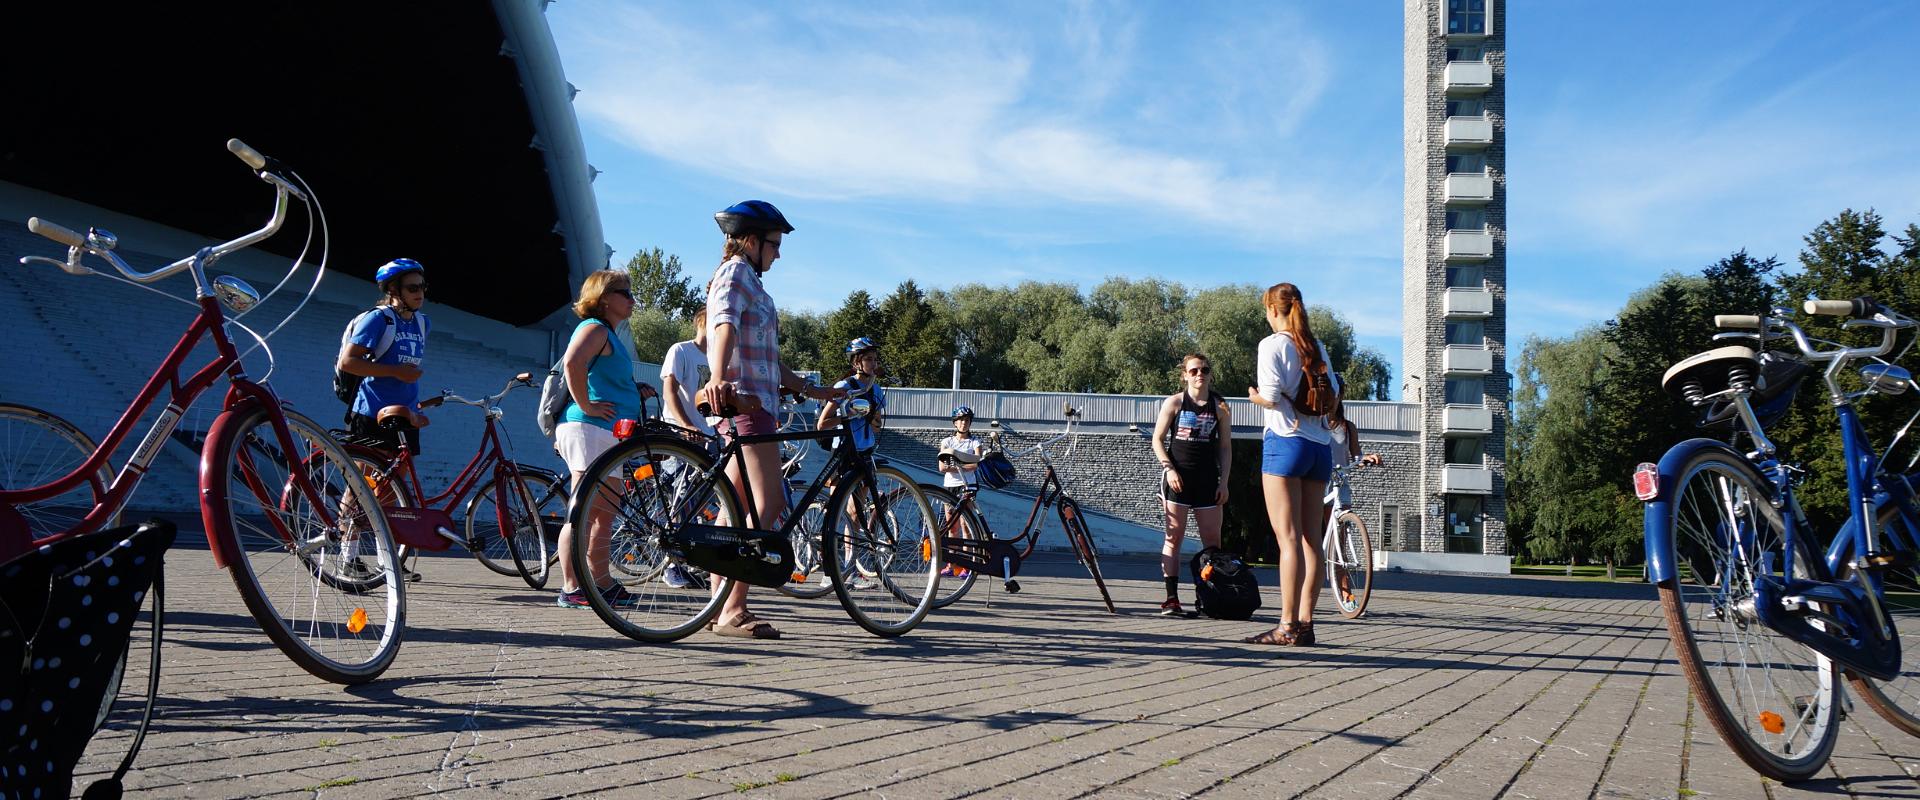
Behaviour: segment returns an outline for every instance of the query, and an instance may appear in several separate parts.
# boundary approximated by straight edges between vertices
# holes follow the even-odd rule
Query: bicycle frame
[[[947,517],[942,523],[942,546],[946,560],[953,565],[1007,579],[1018,573],[1020,563],[1031,556],[1037,547],[1039,536],[1045,527],[1045,518],[1041,512],[1064,499],[1071,501],[1063,482],[1046,452],[1046,447],[1063,439],[1070,439],[1072,420],[1070,416],[1067,430],[1016,454],[1036,453],[1043,466],[1043,475],[1032,506],[1019,534],[1002,540],[994,535],[988,522],[988,541],[966,539],[951,534],[967,505],[976,503],[972,492],[963,493],[961,504],[949,510]],[[987,561],[1008,558],[1012,560],[997,570]]]
[[[271,389],[248,379],[232,340],[226,335],[224,314],[205,277],[205,267],[213,257],[214,248],[202,248],[189,263],[197,285],[200,310],[172,350],[92,454],[74,472],[43,486],[14,490],[0,490],[0,508],[47,499],[86,483],[96,491],[96,504],[75,528],[33,541],[35,547],[100,529],[107,520],[119,513],[187,409],[223,375],[230,383],[223,402],[223,416],[252,404],[269,408],[276,437],[283,452],[298,451],[280,410],[281,403]],[[98,487],[97,472],[126,440],[137,422],[166,389],[168,402],[108,487]],[[217,354],[183,381],[180,374],[187,358],[203,338],[211,338]],[[279,488],[282,493],[295,489],[307,495],[328,525],[333,525],[332,515],[306,475],[294,475],[295,486]],[[206,532],[216,565],[223,568],[239,554],[215,537],[209,524]],[[264,498],[273,495],[249,476],[248,484]],[[271,519],[281,537],[292,536],[279,519]],[[284,213],[286,194],[281,192],[275,223]],[[203,491],[211,477],[202,475]],[[208,443],[218,440],[209,434]]]

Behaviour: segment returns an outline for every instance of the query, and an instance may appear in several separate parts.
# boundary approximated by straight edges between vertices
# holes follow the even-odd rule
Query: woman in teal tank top
[[[613,270],[600,270],[587,276],[573,310],[583,319],[571,336],[563,361],[563,377],[572,398],[555,430],[555,448],[568,465],[576,494],[583,474],[592,461],[618,442],[613,433],[616,420],[641,417],[641,394],[634,380],[630,349],[615,330],[632,315],[634,303],[627,274]],[[609,547],[612,512],[601,500],[588,512],[590,578],[575,573],[573,560],[563,555],[571,552],[574,533],[570,524],[562,528],[558,542],[563,579],[558,605],[570,608],[589,608],[586,592],[590,584],[617,607],[631,607],[637,600],[611,578]]]

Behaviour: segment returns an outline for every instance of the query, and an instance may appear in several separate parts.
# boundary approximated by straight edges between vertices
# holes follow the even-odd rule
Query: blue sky
[[[719,259],[712,212],[749,196],[777,203],[797,227],[767,283],[782,308],[829,311],[856,287],[881,296],[909,277],[927,288],[1033,279],[1093,285],[1110,275],[1171,278],[1193,287],[1288,280],[1353,320],[1364,342],[1399,362],[1402,167],[1402,4],[1378,0],[1350,3],[636,3],[571,0],[548,9],[593,164],[602,220],[618,264],[640,248],[662,247],[702,277]],[[1610,316],[1632,291],[1673,270],[1691,271],[1739,247],[1792,262],[1807,230],[1844,208],[1876,208],[1894,229],[1920,220],[1920,18],[1908,4],[1749,2],[1516,4],[1508,23],[1509,347],[1531,334],[1563,335]]]

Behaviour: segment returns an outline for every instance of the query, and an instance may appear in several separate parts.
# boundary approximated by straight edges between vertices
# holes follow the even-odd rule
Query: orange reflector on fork
[[[643,481],[652,477],[655,472],[653,465],[649,463],[643,464],[635,468],[634,473],[634,480],[639,481]]]
[[[346,626],[349,632],[356,634],[360,633],[368,626],[368,616],[364,608],[358,607],[354,609],[347,622]]]

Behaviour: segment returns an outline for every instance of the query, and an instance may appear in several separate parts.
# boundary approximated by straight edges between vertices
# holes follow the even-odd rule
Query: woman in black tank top
[[[1231,418],[1224,398],[1211,390],[1211,363],[1204,355],[1190,354],[1183,359],[1181,376],[1186,390],[1166,398],[1158,414],[1153,439],[1154,450],[1163,467],[1162,496],[1166,514],[1161,566],[1168,597],[1162,605],[1162,615],[1185,616],[1178,598],[1180,551],[1185,537],[1188,511],[1192,511],[1203,547],[1219,547],[1223,506],[1227,498],[1226,483],[1231,465]]]

